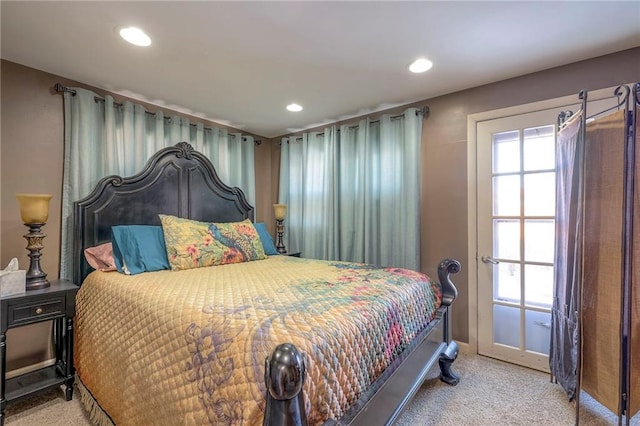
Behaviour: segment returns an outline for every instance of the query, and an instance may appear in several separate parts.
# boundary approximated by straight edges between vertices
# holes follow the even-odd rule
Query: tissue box
[[[17,271],[4,271],[0,272],[0,297],[4,297],[16,294],[25,293],[26,291],[26,270],[19,270]]]

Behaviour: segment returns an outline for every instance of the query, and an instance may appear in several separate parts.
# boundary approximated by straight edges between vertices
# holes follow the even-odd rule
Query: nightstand
[[[301,252],[296,252],[292,253],[285,253],[285,255],[293,257],[301,257]]]
[[[79,287],[69,281],[61,280],[52,280],[50,287],[45,288],[0,298],[0,426],[4,425],[4,413],[7,403],[45,389],[65,384],[65,397],[67,401],[72,399],[74,377],[73,362],[73,318],[75,314],[75,297]],[[49,320],[53,320],[53,324],[56,361],[54,365],[47,367],[6,380],[6,333],[9,328],[13,328]]]

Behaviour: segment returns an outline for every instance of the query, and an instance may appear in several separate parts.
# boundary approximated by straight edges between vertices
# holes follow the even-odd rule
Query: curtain
[[[322,259],[351,261],[402,267],[417,270],[420,266],[420,160],[422,117],[414,107],[399,116],[383,115],[379,121],[364,119],[357,124],[326,128],[323,133],[306,133],[299,137],[291,137],[282,139],[279,202],[289,206],[286,221],[285,242],[290,252],[301,251],[305,257]]]
[[[635,153],[634,192],[633,223],[633,250],[632,275],[632,288],[635,283],[635,287],[631,292],[630,310],[631,312],[631,326],[630,333],[631,345],[636,349],[631,352],[630,367],[632,372],[636,372],[640,371],[640,340],[640,289],[638,291],[640,279],[640,147],[637,143],[638,136],[640,135],[640,83],[636,83],[635,87],[636,91],[636,109],[634,117],[635,123],[635,134],[634,149]],[[640,411],[640,377],[637,373],[631,376],[630,393],[629,415],[633,416]]]
[[[117,104],[111,96],[104,96],[104,102],[97,100],[94,92],[80,88],[73,88],[75,95],[70,92],[64,92],[65,139],[62,205],[61,254],[60,277],[65,280],[71,278],[73,235],[73,202],[87,196],[101,178],[110,175],[131,176],[141,171],[148,159],[159,149],[184,141],[188,142],[210,159],[222,181],[228,185],[242,189],[251,205],[255,204],[254,142],[252,137],[228,133],[226,129],[204,127],[202,123],[191,125],[188,119],[176,116],[167,119],[162,112],[150,113],[141,105],[128,102]]]
[[[287,225],[284,241],[290,252],[302,251],[305,257],[334,260],[339,258],[339,251],[337,245],[338,209],[336,185],[339,179],[336,174],[338,141],[337,130],[334,126],[321,133],[307,133],[298,138],[292,137],[283,139],[281,154],[279,202],[288,206],[286,219]]]
[[[584,154],[584,144],[581,139],[582,111],[573,116],[567,124],[558,133],[556,153],[556,225],[555,244],[554,293],[551,317],[551,337],[549,358],[551,373],[561,385],[571,400],[575,397],[576,387],[576,374],[578,351],[578,337],[579,293],[582,280],[583,209],[584,172],[583,168]]]

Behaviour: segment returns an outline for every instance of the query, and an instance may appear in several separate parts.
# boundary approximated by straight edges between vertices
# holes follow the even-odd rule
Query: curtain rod
[[[597,116],[622,107],[626,105],[627,110],[629,108],[628,104],[629,96],[631,91],[629,87],[625,85],[621,85],[616,88],[612,97],[610,98],[617,97],[618,101],[617,105],[611,107],[598,112],[592,115],[587,117],[587,119],[593,118]]]
[[[620,85],[614,89],[613,95],[603,99],[617,98],[618,102],[617,104],[592,114],[586,117],[585,120],[591,120],[611,111],[623,108],[629,109],[628,101],[630,100],[631,90],[627,85]],[[559,113],[557,121],[558,127],[559,129],[563,128],[573,115],[577,114],[570,110],[566,110]],[[582,89],[578,94],[578,98],[581,100],[587,96],[587,89]],[[579,111],[587,108],[581,107]]]
[[[429,106],[426,105],[416,110],[416,116],[420,115],[424,117],[429,114]],[[405,114],[395,115],[390,117],[391,120],[402,118]],[[349,125],[347,129],[355,129],[359,127],[359,125]],[[370,121],[370,124],[379,123],[381,119]],[[302,140],[302,136],[295,137],[295,141]],[[325,132],[320,132],[322,133],[318,133],[318,136],[323,136]],[[338,127],[337,132],[340,132],[340,129]],[[283,143],[280,140],[278,143],[279,144]],[[293,137],[295,136],[290,136]]]
[[[59,83],[54,84],[54,90],[59,93],[67,92],[74,96],[76,95],[76,90],[69,88]],[[103,98],[95,95],[94,100],[97,102],[103,102],[106,100]],[[114,102],[114,106],[121,108],[124,105],[121,103]],[[255,145],[261,145],[262,141],[258,139],[254,140]],[[154,116],[157,114],[149,111],[145,111],[145,114]],[[172,117],[163,117],[163,119],[170,122]],[[208,130],[212,131],[213,129],[208,127],[204,127],[204,130]],[[190,127],[197,127],[197,124],[189,124]],[[247,138],[243,136],[242,140],[246,142]],[[231,136],[236,137],[234,134],[230,133]]]

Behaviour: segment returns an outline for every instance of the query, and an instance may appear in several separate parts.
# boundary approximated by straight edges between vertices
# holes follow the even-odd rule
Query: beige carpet
[[[574,424],[575,405],[568,402],[560,386],[549,382],[549,375],[476,355],[461,354],[453,365],[454,369],[461,377],[460,383],[453,388],[439,381],[436,368],[397,422],[397,426],[443,426],[476,425],[480,426],[521,425],[569,426]],[[75,393],[73,401],[65,402],[62,390],[54,390],[7,406],[6,424],[13,426],[50,426],[91,425]],[[617,418],[583,392],[582,397],[580,425],[588,426],[617,425]],[[632,419],[631,425],[640,426],[640,413]]]

